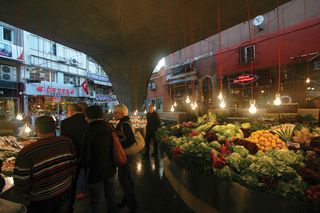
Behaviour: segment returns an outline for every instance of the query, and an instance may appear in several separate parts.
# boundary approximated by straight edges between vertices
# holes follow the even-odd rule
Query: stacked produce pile
[[[271,131],[267,130],[261,130],[254,132],[246,139],[249,141],[256,144],[260,151],[269,151],[275,149],[287,149],[287,147],[286,143],[279,138],[279,135],[275,134],[272,134]]]
[[[267,130],[263,129],[257,130],[257,126],[246,123],[244,124],[234,124],[218,125],[213,114],[198,119],[195,123],[188,122],[170,127],[164,127],[158,130],[157,136],[161,142],[160,147],[169,158],[185,169],[192,171],[200,172],[216,176],[222,179],[237,182],[249,188],[255,189],[286,197],[289,199],[311,201],[319,206],[320,200],[320,129],[316,129],[306,131],[302,126],[290,124],[280,125]],[[286,146],[292,141],[308,144],[304,149],[296,149],[291,150],[292,146]],[[244,131],[248,138],[244,138]],[[312,133],[317,131],[318,135]]]

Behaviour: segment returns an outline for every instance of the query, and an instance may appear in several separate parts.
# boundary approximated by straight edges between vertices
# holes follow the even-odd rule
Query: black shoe
[[[117,202],[117,207],[120,208],[124,208],[126,206],[126,202],[122,201],[118,203]]]

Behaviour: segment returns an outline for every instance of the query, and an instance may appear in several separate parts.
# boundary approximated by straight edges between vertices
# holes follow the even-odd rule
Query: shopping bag
[[[114,131],[112,131],[113,145],[113,158],[116,165],[121,166],[125,165],[127,163],[127,159],[126,154],[123,148],[122,147],[120,140],[116,132]]]
[[[145,145],[145,141],[143,137],[139,131],[137,131],[135,132],[132,127],[130,123],[128,122],[134,134],[135,138],[135,143],[134,143],[129,147],[125,149],[124,150],[127,155],[133,155],[138,153],[143,149]]]

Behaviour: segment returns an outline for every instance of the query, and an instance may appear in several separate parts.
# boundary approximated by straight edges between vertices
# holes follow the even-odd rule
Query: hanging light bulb
[[[219,108],[225,108],[226,106],[224,99],[223,98],[220,102],[219,106],[221,107]]]
[[[201,96],[201,102],[204,102],[205,101],[204,96]]]
[[[172,104],[170,111],[173,112],[175,111],[174,106]]]
[[[186,99],[186,103],[189,104],[191,102],[189,96],[187,95]]]
[[[193,108],[194,106],[195,105],[191,102],[190,106]]]
[[[148,111],[144,110],[144,114],[148,113],[146,112]]]
[[[26,132],[24,133],[30,133],[31,131],[30,127],[27,125],[24,131]]]
[[[310,79],[309,76],[306,80],[306,83],[309,84],[310,83]]]
[[[220,90],[218,97],[219,100],[222,100],[223,98],[222,92]]]
[[[255,114],[257,111],[257,109],[255,105],[255,100],[250,100],[250,104],[249,111],[250,114]]]
[[[192,104],[191,107],[192,110],[195,110],[196,108],[194,104]]]
[[[194,105],[196,109],[198,106],[195,100]]]
[[[276,97],[274,101],[274,105],[278,105],[277,106],[281,105],[281,102],[280,93],[278,93],[277,92]]]
[[[177,103],[175,101],[173,106],[176,107],[177,107]]]
[[[22,114],[20,113],[18,113],[16,117],[17,120],[23,120]]]
[[[138,111],[136,110],[134,113],[134,115],[137,115]]]

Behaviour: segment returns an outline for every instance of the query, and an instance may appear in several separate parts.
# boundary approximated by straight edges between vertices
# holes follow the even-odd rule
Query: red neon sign
[[[239,76],[234,79],[230,79],[231,81],[231,83],[238,84],[243,84],[243,85],[254,82],[255,81],[260,77],[256,75],[247,74],[243,74]]]

